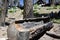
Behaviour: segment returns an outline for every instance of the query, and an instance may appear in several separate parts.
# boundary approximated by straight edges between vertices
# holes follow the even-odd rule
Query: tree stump
[[[8,40],[29,40],[29,34],[30,34],[28,30],[23,29],[22,26],[17,25],[19,24],[12,23],[8,28],[7,30]]]

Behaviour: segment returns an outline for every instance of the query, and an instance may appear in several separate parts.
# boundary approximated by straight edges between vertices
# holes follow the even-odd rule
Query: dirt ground
[[[7,27],[0,27],[0,35],[0,40],[4,40],[2,39],[1,38],[3,38],[7,39],[7,28],[9,27],[5,26]],[[54,27],[48,32],[54,33],[60,35],[60,24],[58,24],[54,23]],[[39,40],[60,40],[60,39],[53,38],[45,34],[44,33],[44,37],[43,35]]]
[[[54,23],[54,27],[48,32],[55,34],[60,35],[60,24],[58,24]],[[60,40],[60,39],[53,38],[45,34],[43,34],[45,35],[38,40]]]

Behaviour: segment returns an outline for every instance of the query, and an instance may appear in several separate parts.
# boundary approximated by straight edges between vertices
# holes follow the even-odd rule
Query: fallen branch
[[[48,33],[45,34],[53,38],[60,39],[60,35],[56,35],[58,34],[48,32]]]

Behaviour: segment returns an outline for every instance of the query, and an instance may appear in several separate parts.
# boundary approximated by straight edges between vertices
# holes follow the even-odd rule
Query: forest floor
[[[60,24],[58,24],[54,23],[54,27],[48,32],[50,33],[58,35],[60,35]],[[53,38],[45,34],[44,33],[44,37],[43,35],[39,40],[60,40],[60,39]]]
[[[22,18],[23,14],[22,16],[22,11],[18,9],[17,12],[7,14],[9,15],[7,16],[9,17],[5,19],[8,19],[5,21],[9,21],[8,22],[12,20],[13,19],[9,20],[8,18],[16,18],[14,19],[16,20],[20,20],[21,19],[22,21],[23,16]],[[7,30],[8,26],[4,27],[0,27],[0,40],[4,40],[7,39]],[[54,23],[54,27],[48,32],[54,33],[60,35],[60,24]],[[60,39],[56,39],[49,36],[45,34],[44,33],[44,37],[43,35],[39,40],[60,40]],[[37,12],[41,13],[39,12],[44,13],[51,13],[49,12],[56,10],[54,11],[59,11],[60,9],[47,10],[46,9],[48,8],[43,7],[42,9]],[[2,39],[3,38],[5,39]]]
[[[57,14],[60,10],[58,7],[56,9],[52,7],[40,7],[40,9],[38,8],[33,10],[36,10],[37,13],[42,14],[48,14],[52,12],[54,13],[57,12]]]

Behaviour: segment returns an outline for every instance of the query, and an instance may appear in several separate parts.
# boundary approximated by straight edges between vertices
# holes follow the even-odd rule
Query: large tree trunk
[[[6,6],[8,5],[7,0],[3,0],[2,12],[1,17],[1,23],[4,27],[5,23],[5,18],[7,11],[8,7]]]
[[[28,18],[32,18],[33,16],[33,0],[24,0],[24,9],[23,18],[26,18],[24,19]]]

